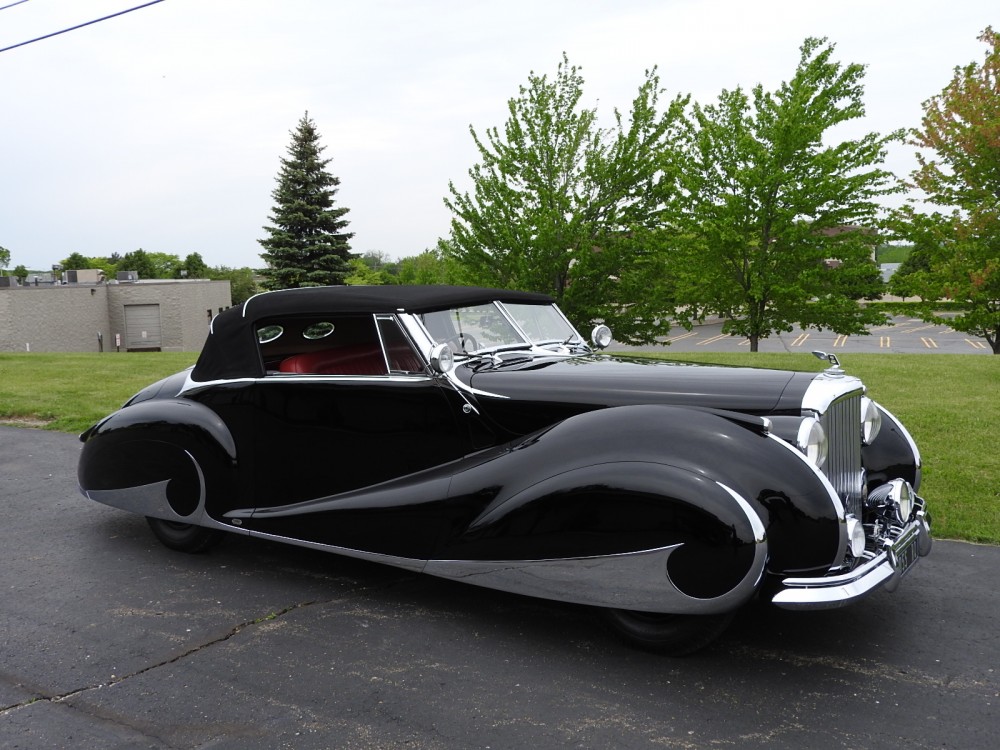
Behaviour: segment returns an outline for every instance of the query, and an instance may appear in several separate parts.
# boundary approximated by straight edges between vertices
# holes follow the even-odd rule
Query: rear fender
[[[235,485],[236,449],[231,434],[217,414],[201,404],[185,400],[151,400],[123,408],[101,421],[81,436],[85,442],[78,467],[80,491],[90,499],[139,514],[176,522],[233,529],[213,520],[212,507],[229,505]]]

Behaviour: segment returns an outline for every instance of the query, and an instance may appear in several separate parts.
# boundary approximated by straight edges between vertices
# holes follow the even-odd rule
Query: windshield
[[[520,328],[526,333],[535,344],[569,343],[580,340],[579,336],[554,305],[511,304],[503,305]]]
[[[437,343],[447,343],[458,353],[470,353],[481,350],[510,346],[524,346],[528,344],[494,303],[426,313],[420,316],[424,326]]]
[[[426,313],[419,316],[422,323],[436,343],[448,343],[457,354],[509,348],[527,348],[530,344],[541,345],[583,343],[578,334],[554,305],[500,303],[489,303]],[[511,318],[516,325],[511,325]]]

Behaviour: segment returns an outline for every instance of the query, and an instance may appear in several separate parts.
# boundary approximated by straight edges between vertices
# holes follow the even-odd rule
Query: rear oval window
[[[284,330],[282,326],[278,325],[269,325],[258,328],[257,333],[258,340],[260,344],[265,344],[276,340],[283,334]]]
[[[334,332],[335,327],[333,323],[328,321],[311,324],[302,331],[302,336],[309,340],[315,340],[325,338]]]

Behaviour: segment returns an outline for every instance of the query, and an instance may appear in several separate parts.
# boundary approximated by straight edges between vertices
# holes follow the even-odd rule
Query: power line
[[[17,0],[16,2],[12,2],[4,6],[0,6],[0,10],[3,10],[29,1],[27,0]]]
[[[0,49],[0,53],[59,35],[113,18],[162,2],[164,0],[152,0],[149,2],[121,11],[71,27],[36,38]],[[19,2],[25,2],[28,0],[19,0]]]

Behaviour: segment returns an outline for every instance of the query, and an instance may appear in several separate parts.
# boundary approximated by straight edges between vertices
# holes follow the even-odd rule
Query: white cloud
[[[838,45],[838,60],[867,64],[865,131],[918,125],[921,102],[946,84],[953,67],[983,57],[976,35],[997,15],[993,4],[980,0],[947,6],[929,0],[821,3],[792,0],[589,0],[510,0],[502,4],[449,0],[320,3],[308,0],[167,0],[149,8],[0,54],[0,78],[4,86],[0,151],[0,244],[12,250],[12,263],[43,268],[74,251],[92,255],[135,249],[202,254],[210,264],[257,265],[261,226],[267,222],[275,176],[292,130],[306,109],[318,124],[352,224],[355,251],[379,249],[397,256],[419,252],[447,233],[449,216],[442,202],[449,179],[462,186],[477,155],[467,128],[503,127],[507,103],[530,72],[553,73],[563,52],[584,69],[586,100],[608,118],[614,106],[626,112],[646,69],[657,64],[669,95],[689,93],[702,102],[714,99],[723,88],[773,86],[792,75],[805,36],[827,36]],[[0,47],[137,5],[129,0],[46,0],[0,11]],[[903,173],[912,168],[909,151],[894,153],[893,169]]]

